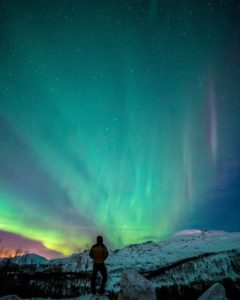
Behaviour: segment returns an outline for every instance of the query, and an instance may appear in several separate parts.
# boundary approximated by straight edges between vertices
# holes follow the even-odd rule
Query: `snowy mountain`
[[[228,252],[232,252],[233,250],[240,251],[240,233],[229,233],[221,231],[184,231],[176,234],[171,238],[167,240],[158,242],[148,242],[141,244],[135,244],[129,245],[119,250],[111,251],[106,263],[109,272],[115,274],[121,273],[122,269],[128,268],[132,268],[140,272],[151,272],[160,268],[169,267],[176,263],[186,260],[194,260],[210,256],[221,254],[224,258]],[[86,251],[79,254],[75,254],[70,257],[49,261],[49,264],[57,265],[59,264],[64,265],[64,270],[69,272],[84,269],[84,263],[88,258],[88,252]]]
[[[128,267],[134,268],[134,269],[146,274],[156,282],[156,286],[159,286],[160,280],[158,279],[161,269],[165,276],[171,274],[167,281],[164,277],[163,281],[165,286],[168,280],[170,285],[172,281],[171,276],[177,276],[178,272],[174,272],[177,266],[190,264],[191,261],[195,263],[201,261],[204,267],[208,256],[209,262],[216,254],[220,259],[228,255],[225,253],[229,251],[229,255],[232,249],[238,249],[240,252],[240,233],[230,233],[206,231],[208,232],[200,232],[188,233],[184,232],[176,235],[172,238],[158,243],[150,242],[140,245],[131,245],[114,253],[110,258],[108,262],[110,269],[117,273],[116,270]],[[199,270],[199,266],[195,268]],[[190,273],[188,269],[186,273]],[[187,276],[184,276],[186,281]]]
[[[234,290],[234,293],[238,293],[238,286],[240,296],[240,233],[229,233],[221,231],[209,231],[187,230],[176,234],[171,238],[164,241],[156,242],[151,241],[140,244],[132,244],[118,250],[111,251],[106,263],[109,275],[108,285],[107,289],[118,292],[121,275],[124,269],[134,269],[152,281],[158,294],[164,299],[184,299],[184,295],[193,295],[187,299],[196,299],[206,289],[216,282],[221,282],[226,288],[228,293],[229,289]],[[57,270],[67,274],[82,274],[86,277],[90,274],[92,266],[87,251],[78,254],[74,254],[69,257],[60,259],[56,259],[48,261],[41,257],[36,256],[32,261],[38,264],[38,271],[41,272],[52,270]],[[71,286],[70,276],[67,285]],[[80,275],[75,275],[80,281]],[[82,284],[77,282],[75,278],[75,284]],[[67,296],[72,296],[68,292]]]
[[[240,250],[240,233],[230,233],[222,231],[211,231],[187,230],[175,234],[172,238],[158,242],[150,242],[129,245],[121,249],[110,251],[109,257],[106,262],[109,271],[115,273],[117,270],[127,268],[133,268],[139,271],[148,271],[168,265],[187,258],[193,258],[203,254],[216,253],[237,249]],[[49,260],[36,254],[27,254],[21,257],[16,258],[16,262],[31,264],[64,265],[64,270],[69,272],[83,269],[85,267],[82,265],[88,257],[88,251],[83,252],[78,254],[74,254],[65,258]]]
[[[49,262],[45,257],[32,253],[30,254],[26,254],[22,256],[18,256],[14,258],[13,257],[13,262],[18,264],[21,265],[41,265],[48,264]]]

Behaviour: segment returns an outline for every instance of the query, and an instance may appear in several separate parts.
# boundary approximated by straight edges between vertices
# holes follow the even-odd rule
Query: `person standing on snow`
[[[98,235],[97,239],[97,243],[91,247],[89,254],[89,255],[93,260],[93,270],[91,284],[91,290],[93,294],[96,294],[96,282],[97,274],[99,271],[102,277],[101,284],[99,291],[100,294],[104,294],[105,290],[105,286],[107,281],[107,270],[104,262],[108,256],[108,251],[107,247],[103,244],[103,237]]]

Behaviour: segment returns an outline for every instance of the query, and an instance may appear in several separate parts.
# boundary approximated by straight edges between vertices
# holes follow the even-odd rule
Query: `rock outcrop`
[[[226,298],[226,294],[225,289],[220,283],[216,283],[213,285],[207,290],[197,299],[200,300],[228,300],[228,298]]]
[[[120,286],[120,291],[118,296],[118,300],[156,300],[156,296],[155,289],[151,282],[135,271],[133,270],[124,270],[122,274]]]

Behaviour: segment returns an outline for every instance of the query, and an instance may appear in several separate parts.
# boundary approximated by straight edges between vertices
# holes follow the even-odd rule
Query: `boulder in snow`
[[[133,270],[124,270],[122,274],[120,286],[120,291],[118,296],[118,300],[156,300],[156,296],[155,289],[151,282],[135,271]]]
[[[228,298],[226,298],[225,288],[220,283],[216,283],[213,285],[201,295],[198,299],[199,300],[228,300]]]

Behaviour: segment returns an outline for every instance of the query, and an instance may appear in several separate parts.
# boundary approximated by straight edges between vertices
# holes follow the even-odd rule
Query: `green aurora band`
[[[182,5],[158,1],[120,1],[117,6],[115,1],[62,1],[57,4],[53,1],[25,1],[25,5],[17,1],[3,1],[1,9],[6,17],[2,21],[1,32],[4,43],[1,49],[0,96],[1,160],[0,183],[0,229],[42,242],[45,247],[67,255],[92,242],[97,234],[102,234],[112,247],[153,239],[158,240],[188,225],[198,209],[207,205],[204,196],[214,181],[218,162],[224,159],[234,147],[230,136],[228,147],[221,144],[221,137],[225,136],[224,126],[219,125],[218,121],[223,115],[226,103],[218,101],[218,84],[221,79],[223,50],[230,27],[225,5],[216,3],[213,14],[206,0],[198,7],[191,1],[184,1]]]

